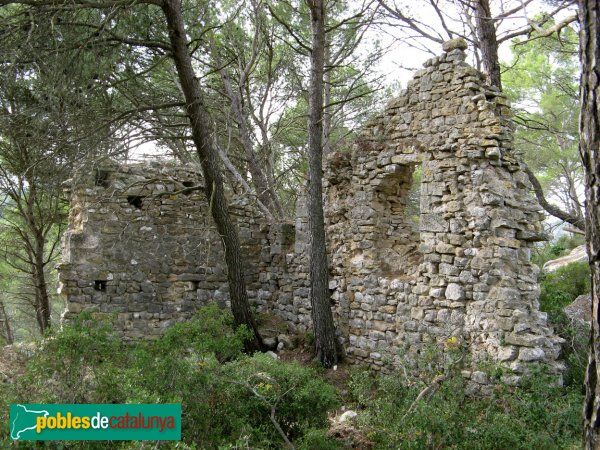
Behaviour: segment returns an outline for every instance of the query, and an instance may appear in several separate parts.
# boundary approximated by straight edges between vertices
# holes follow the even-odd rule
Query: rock
[[[267,348],[273,350],[277,348],[277,339],[273,337],[264,337],[263,339],[263,343],[266,347]]]
[[[564,311],[567,316],[571,321],[575,321],[581,323],[591,324],[592,300],[591,293],[578,296],[573,302],[565,307]]]
[[[443,43],[442,47],[443,51],[448,52],[449,52],[456,49],[464,50],[468,49],[468,45],[466,41],[462,38],[456,38],[447,41]]]
[[[547,273],[553,272],[569,264],[577,262],[583,262],[588,260],[587,250],[585,245],[580,245],[582,246],[575,247],[568,255],[549,261],[545,263],[542,270]]]
[[[289,349],[293,349],[294,347],[292,340],[286,335],[282,334],[281,334],[277,336],[278,343],[282,345],[282,348]]]
[[[489,383],[489,380],[487,376],[484,372],[480,371],[476,371],[471,374],[471,380],[479,384],[485,384]]]
[[[525,361],[539,361],[544,359],[546,355],[543,349],[539,348],[522,348],[519,353],[519,359]]]
[[[279,358],[279,357],[275,352],[271,351],[267,351],[265,354],[276,360],[280,359]]]
[[[445,293],[445,297],[450,300],[463,300],[465,297],[465,293],[463,287],[458,284],[454,283],[450,283],[447,287]]]
[[[420,227],[420,231],[441,232],[447,232],[449,228],[448,221],[444,220],[442,216],[438,214],[421,214]]]
[[[511,361],[513,360],[517,357],[518,353],[518,349],[512,346],[506,346],[508,347],[503,347],[499,349],[497,353],[499,362],[500,361]]]
[[[505,337],[505,341],[507,344],[526,347],[535,347],[544,344],[546,340],[544,337],[533,334],[523,334],[507,333]]]
[[[341,423],[347,422],[353,419],[355,419],[358,415],[356,412],[352,410],[348,410],[341,415],[338,420]]]

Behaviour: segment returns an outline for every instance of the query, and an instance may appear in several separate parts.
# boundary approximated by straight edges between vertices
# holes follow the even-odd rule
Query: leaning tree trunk
[[[580,31],[580,54],[582,69],[580,82],[581,88],[580,139],[579,149],[585,173],[586,209],[586,238],[592,282],[592,327],[590,337],[589,361],[586,376],[586,395],[584,411],[584,442],[587,449],[600,449],[600,310],[599,306],[600,288],[600,49],[599,45],[600,35],[600,7],[599,0],[579,0]]]
[[[237,229],[229,213],[222,176],[218,163],[218,154],[212,145],[211,134],[211,127],[198,80],[194,75],[188,42],[183,21],[181,0],[165,0],[161,5],[166,18],[174,62],[185,98],[186,107],[191,126],[193,141],[200,159],[205,183],[205,191],[212,215],[224,246],[232,311],[236,325],[246,325],[253,333],[253,339],[246,343],[246,351],[255,351],[262,348],[262,341],[249,306],[244,276],[241,249]]]
[[[501,80],[501,74],[498,55],[498,46],[494,21],[491,15],[489,0],[476,0],[475,9],[475,13],[477,36],[481,53],[484,69],[487,77],[490,84],[497,87],[502,91]]]
[[[32,178],[26,178],[29,189],[28,195],[25,198],[25,203],[21,210],[24,216],[31,239],[27,239],[27,244],[29,247],[29,255],[35,293],[35,303],[36,317],[42,336],[50,327],[51,309],[49,293],[44,270],[46,265],[44,261],[46,240],[40,222],[44,222],[40,215],[40,211],[35,206],[44,201],[38,195],[38,187],[36,181]]]
[[[328,281],[328,271],[322,193],[323,118],[323,87],[325,51],[325,11],[324,0],[307,0],[311,13],[312,41],[310,82],[309,93],[309,187],[308,205],[310,244],[310,294],[312,310],[312,317],[317,357],[324,367],[331,367],[337,363],[337,357],[335,339],[335,331],[329,298]]]

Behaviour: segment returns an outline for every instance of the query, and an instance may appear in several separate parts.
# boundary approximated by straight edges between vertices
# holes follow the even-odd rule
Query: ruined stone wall
[[[430,342],[442,342],[453,336],[468,344],[475,360],[490,358],[505,364],[519,375],[531,361],[549,361],[559,370],[560,340],[547,325],[545,313],[539,311],[537,278],[538,268],[529,261],[532,243],[543,239],[540,207],[530,196],[528,179],[513,154],[509,103],[503,94],[485,84],[482,74],[464,62],[466,44],[460,40],[450,42],[442,56],[429,60],[408,85],[407,89],[365,127],[351,154],[334,154],[328,158],[327,214],[333,276],[338,307],[348,322],[344,330],[349,358],[382,367],[384,354],[402,353],[414,357]],[[417,227],[405,210],[413,172],[418,165],[421,169],[420,200],[420,220]]]
[[[415,359],[429,344],[464,343],[474,360],[492,359],[513,370],[505,381],[513,380],[532,362],[545,361],[560,372],[562,366],[558,359],[561,341],[548,326],[538,304],[537,267],[530,262],[531,245],[543,238],[540,208],[530,195],[528,179],[513,154],[509,104],[504,95],[485,84],[482,74],[464,62],[466,44],[461,40],[447,43],[444,54],[427,62],[424,69],[417,72],[405,91],[365,126],[351,153],[330,153],[325,162],[325,209],[331,274],[330,291],[339,339],[349,361],[381,369]],[[60,276],[71,314],[91,306],[102,312],[118,312],[119,326],[127,338],[155,336],[173,321],[186,319],[193,310],[211,299],[225,305],[228,299],[221,243],[214,229],[202,191],[184,190],[198,179],[197,173],[157,165],[109,168],[73,182],[70,229],[65,238],[65,259]],[[250,203],[232,198],[232,213],[237,217],[247,262],[249,294],[255,306],[279,315],[294,331],[310,330],[307,210],[301,197],[295,224],[266,224]],[[420,194],[419,212],[411,211],[409,197],[417,182]],[[476,383],[486,384],[484,372],[464,372]]]
[[[63,261],[59,268],[60,290],[67,300],[66,316],[91,308],[99,313],[116,314],[118,330],[128,339],[158,337],[171,323],[188,317],[197,309],[211,300],[228,307],[229,298],[222,244],[212,222],[198,173],[179,167],[157,164],[121,166],[107,164],[73,180],[69,190],[71,205],[69,229],[63,237]],[[268,274],[271,261],[269,232],[256,209],[243,199],[232,199],[231,213],[237,220],[245,258],[249,296],[258,308],[266,305],[276,288]]]

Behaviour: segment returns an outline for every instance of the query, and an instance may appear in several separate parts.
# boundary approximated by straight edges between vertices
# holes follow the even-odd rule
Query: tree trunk
[[[586,376],[586,396],[584,410],[584,442],[587,449],[600,449],[600,311],[599,307],[600,287],[600,78],[600,5],[598,0],[579,0],[580,30],[580,54],[582,69],[580,83],[581,91],[580,138],[579,150],[585,172],[586,212],[586,238],[592,282],[592,327],[590,337],[590,346],[589,361]]]
[[[44,251],[45,241],[44,237],[36,234],[35,239],[36,246],[35,251],[35,264],[33,268],[36,297],[36,314],[38,317],[38,322],[42,336],[50,327],[50,318],[51,314],[50,301],[47,284],[44,271]]]
[[[253,332],[253,339],[246,342],[246,350],[252,352],[262,348],[262,340],[250,309],[244,277],[241,250],[237,229],[229,213],[224,190],[224,184],[218,162],[218,155],[212,145],[210,121],[205,106],[198,79],[194,75],[182,14],[181,0],[164,0],[162,8],[166,18],[173,57],[185,99],[187,114],[191,123],[192,137],[200,159],[205,185],[205,191],[212,215],[219,233],[223,241],[230,293],[231,307],[236,326],[245,325]]]
[[[30,190],[25,198],[25,205],[21,210],[26,221],[31,237],[29,245],[29,253],[35,296],[35,305],[36,317],[40,331],[42,335],[50,328],[50,319],[51,313],[50,302],[50,298],[44,272],[45,264],[45,248],[46,240],[42,228],[41,222],[43,222],[39,209],[35,207],[44,201],[38,194],[37,180],[33,177],[25,177]]]
[[[312,45],[309,96],[309,190],[308,207],[310,243],[310,294],[312,310],[312,317],[317,357],[325,367],[331,367],[336,364],[337,358],[333,317],[329,300],[328,279],[328,268],[322,194],[323,115],[323,90],[324,68],[325,34],[325,11],[324,0],[307,0],[311,13]]]
[[[331,141],[332,119],[331,109],[329,106],[331,102],[331,69],[329,66],[329,70],[325,70],[323,79],[324,83],[323,91],[324,93],[324,102],[323,125],[323,137],[324,141],[323,146],[323,151],[326,156],[331,152]],[[330,49],[327,41],[325,41],[324,61],[327,66],[331,65],[330,56]]]
[[[4,323],[3,328],[4,336],[7,344],[11,345],[14,341],[14,338],[7,313],[3,302],[0,298],[0,322]]]
[[[476,0],[475,5],[475,13],[477,36],[481,53],[484,70],[491,86],[495,86],[502,91],[501,76],[498,53],[498,46],[495,26],[491,14],[489,0]]]

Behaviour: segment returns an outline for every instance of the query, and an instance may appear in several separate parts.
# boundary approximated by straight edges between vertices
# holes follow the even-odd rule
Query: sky
[[[383,46],[389,46],[390,50],[381,59],[377,68],[385,78],[387,83],[399,82],[404,86],[411,78],[414,71],[420,69],[426,60],[442,53],[441,44],[426,40],[414,33],[407,33],[398,27],[399,20],[389,20],[389,24],[371,29],[368,38],[372,41],[379,39]],[[469,34],[469,30],[465,30],[460,20],[460,0],[397,0],[395,4],[400,7],[401,11],[419,21],[419,26],[427,32],[445,40],[449,37],[443,30],[440,20],[430,2],[436,2],[441,6],[445,7],[441,13],[448,28],[464,34]],[[557,7],[549,5],[547,1],[537,0],[490,0],[493,16],[499,16],[522,4],[526,6],[520,11],[510,15],[506,18],[497,21],[497,33],[500,38],[514,31],[527,27],[527,22],[544,11],[552,11]],[[511,60],[510,41],[505,41],[500,46],[500,59],[507,62]],[[575,13],[575,5],[561,11],[556,14],[558,20]],[[477,66],[472,53],[467,61],[470,65]],[[395,0],[387,0],[391,5]]]
[[[396,18],[387,21],[381,20],[367,31],[362,47],[357,50],[365,55],[371,52],[376,41],[386,50],[376,64],[376,78],[383,81],[383,86],[394,86],[396,92],[407,84],[415,70],[421,69],[425,60],[442,53],[441,44],[423,38],[398,27],[399,22]],[[417,21],[419,27],[429,34],[445,40],[449,37],[440,23],[442,18],[449,29],[460,34],[469,35],[469,31],[460,19],[461,0],[386,0],[386,4],[398,8],[404,13]],[[527,26],[527,22],[543,11],[551,11],[557,8],[541,0],[490,0],[493,16],[500,16],[521,5],[525,5],[523,9],[496,22],[499,38]],[[145,143],[130,153],[133,159],[149,157],[155,158],[164,154],[164,150],[156,148],[155,143]],[[500,60],[507,62],[511,60],[510,41],[505,41],[500,46]],[[559,20],[573,13],[575,5],[557,13],[555,17]],[[466,62],[476,67],[474,55],[471,51]],[[431,5],[433,3],[444,7],[439,15]],[[363,0],[353,0],[353,8],[359,8]],[[350,10],[345,14],[352,15]]]

